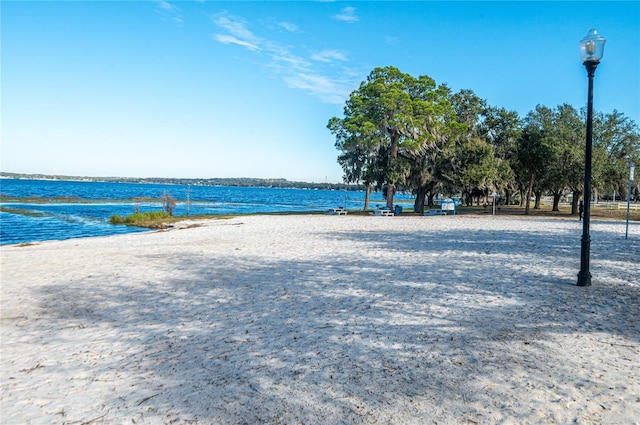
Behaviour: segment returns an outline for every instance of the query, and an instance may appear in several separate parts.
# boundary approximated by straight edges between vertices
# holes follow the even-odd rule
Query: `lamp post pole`
[[[491,196],[492,196],[493,200],[493,210],[492,215],[495,215],[496,204],[497,192],[494,191]]]
[[[586,126],[585,161],[584,192],[584,207],[583,230],[581,244],[580,271],[578,275],[577,286],[587,286],[591,285],[590,261],[590,221],[591,191],[592,145],[593,92],[593,77],[599,61],[586,61],[584,64],[587,70],[588,76],[588,96]]]
[[[590,272],[590,218],[591,196],[592,149],[593,96],[593,80],[595,72],[603,53],[604,45],[605,41],[603,37],[599,36],[596,30],[592,29],[588,33],[580,42],[580,46],[583,62],[588,74],[588,96],[586,126],[585,159],[584,192],[584,207],[583,230],[581,245],[580,270],[578,274],[577,286],[590,286],[592,276]]]
[[[626,224],[625,239],[628,239],[628,233],[630,213],[630,206],[631,190],[632,182],[634,178],[635,164],[631,163],[630,165],[629,174],[628,188],[627,201]]]

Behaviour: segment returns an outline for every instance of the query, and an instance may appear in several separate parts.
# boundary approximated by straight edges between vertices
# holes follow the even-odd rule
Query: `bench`
[[[325,211],[325,214],[330,215],[347,215],[347,210],[346,210],[343,208],[332,208],[334,209],[329,209]]]
[[[373,211],[370,215],[377,216],[394,216],[394,211],[393,211],[389,209],[377,209]]]

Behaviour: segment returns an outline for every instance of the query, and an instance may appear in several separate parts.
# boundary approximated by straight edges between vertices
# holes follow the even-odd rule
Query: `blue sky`
[[[578,42],[592,27],[607,39],[604,57],[595,75],[594,108],[605,113],[616,109],[640,124],[640,2],[499,2],[231,1],[2,1],[1,5],[1,101],[2,123],[0,164],[2,171],[74,175],[152,177],[242,177],[275,178],[313,182],[341,182],[333,135],[325,128],[330,117],[341,116],[345,101],[375,67],[392,65],[414,76],[427,75],[455,90],[470,89],[489,103],[525,114],[539,104],[553,107],[565,102],[581,109],[587,102],[587,74],[580,61]]]

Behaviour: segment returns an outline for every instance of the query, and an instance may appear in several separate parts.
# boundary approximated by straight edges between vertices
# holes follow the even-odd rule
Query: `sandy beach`
[[[288,216],[251,216],[183,223],[167,231],[1,247],[1,424],[616,424],[640,424],[640,222],[631,222],[627,241],[622,221],[591,220],[591,267],[593,286],[575,287],[580,255],[581,223],[575,219],[492,216],[395,217],[296,215]]]

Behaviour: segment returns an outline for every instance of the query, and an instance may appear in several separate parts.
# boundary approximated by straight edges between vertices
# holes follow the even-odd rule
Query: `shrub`
[[[168,213],[169,217],[173,215],[173,210],[174,210],[176,206],[176,202],[174,198],[166,192],[163,192],[162,199],[161,197],[164,212]]]
[[[110,224],[117,225],[125,224],[125,217],[119,216],[121,215],[113,214],[109,219]]]
[[[144,213],[137,212],[128,216],[124,217],[117,215],[112,215],[109,220],[110,223],[115,225],[122,224],[126,225],[147,227],[153,224],[159,220],[162,220],[167,218],[171,215],[166,212],[162,211],[153,211],[151,212],[142,212]]]

